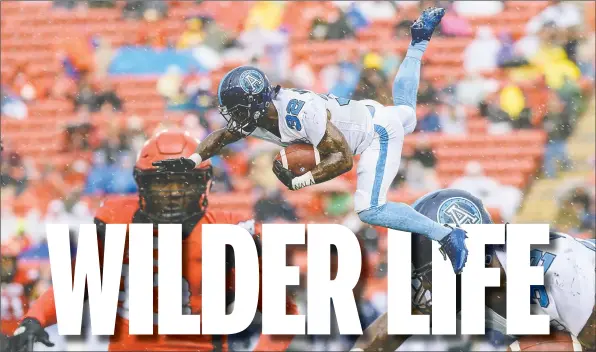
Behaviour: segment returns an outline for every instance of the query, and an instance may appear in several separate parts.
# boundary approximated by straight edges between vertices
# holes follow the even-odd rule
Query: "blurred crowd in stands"
[[[449,8],[434,38],[471,38],[458,59],[463,67],[463,74],[442,71],[439,83],[423,73],[418,95],[418,122],[414,147],[407,149],[393,187],[421,194],[446,186],[468,190],[499,211],[503,221],[512,221],[521,205],[524,188],[505,184],[485,173],[480,159],[466,162],[463,175],[448,184],[442,184],[437,175],[437,156],[430,139],[437,133],[467,137],[475,133],[471,122],[484,121],[488,135],[505,135],[520,130],[544,130],[547,134],[542,165],[535,178],[558,178],[563,171],[575,168],[568,155],[567,140],[574,132],[578,118],[586,111],[595,84],[594,32],[585,21],[583,4],[550,1],[521,28],[495,31],[495,26],[478,26],[470,18],[499,16],[507,5],[504,1],[332,1],[327,3],[337,11],[313,14],[306,41],[323,43],[362,38],[373,22],[402,18],[391,29],[391,39],[407,40],[410,25],[421,9],[435,5]],[[2,209],[2,238],[16,233],[18,238],[32,237],[21,249],[43,240],[44,222],[77,224],[91,221],[96,203],[84,201],[90,195],[95,201],[106,195],[135,194],[136,188],[132,174],[136,155],[149,135],[166,128],[181,127],[200,139],[223,125],[214,92],[219,80],[204,70],[185,71],[173,64],[157,79],[154,89],[164,101],[166,113],[181,113],[182,119],[161,121],[159,125],[148,127],[145,117],[126,111],[130,102],[107,72],[117,49],[107,39],[91,34],[90,38],[70,40],[57,51],[57,75],[49,80],[37,80],[35,68],[24,62],[2,76],[2,119],[27,119],[28,105],[47,99],[66,101],[76,119],[64,126],[63,153],[84,152],[91,154],[58,168],[50,159],[38,166],[5,141],[1,161],[2,205],[30,191],[37,197],[43,193],[51,200],[46,211],[20,211],[17,201],[12,209]],[[288,3],[279,1],[255,1],[236,33],[222,27],[216,19],[204,14],[187,16],[183,33],[177,37],[169,37],[151,24],[165,17],[178,1],[126,0],[122,7],[115,0],[53,0],[55,11],[92,11],[97,8],[122,8],[122,17],[138,25],[138,38],[128,38],[130,46],[199,51],[205,65],[215,70],[228,63],[257,65],[282,86],[325,92],[352,99],[374,99],[386,105],[392,104],[391,85],[407,47],[397,50],[367,50],[338,52],[340,59],[318,68],[316,60],[305,60],[293,54],[288,28],[281,20]],[[213,158],[215,177],[214,194],[243,190],[257,197],[253,212],[258,222],[299,221],[301,210],[291,203],[270,169],[277,147],[268,144],[240,142],[227,149],[222,156]],[[364,226],[353,216],[349,180],[339,179],[324,185],[318,202],[325,220],[342,223],[360,235],[370,255],[374,283],[386,276],[383,231]],[[556,226],[565,232],[594,234],[596,213],[594,179],[569,184],[561,191]],[[381,291],[367,286],[361,306],[362,322],[369,322],[385,309]],[[350,345],[350,338],[309,337],[302,348],[346,350]],[[92,117],[99,113],[111,120],[100,130]],[[248,177],[236,177],[239,159]],[[246,338],[240,340],[237,347],[246,348]],[[47,269],[41,276],[48,279]]]

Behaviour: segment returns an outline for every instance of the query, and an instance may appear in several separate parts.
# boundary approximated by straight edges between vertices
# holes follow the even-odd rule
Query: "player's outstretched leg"
[[[427,47],[434,31],[440,22],[446,11],[441,8],[430,8],[423,11],[420,17],[415,21],[411,27],[411,35],[412,39],[404,59],[400,66],[393,83],[393,91],[392,93],[394,105],[401,109],[399,115],[406,134],[412,133],[416,126],[416,115],[415,115],[417,95],[420,80],[421,58]]]
[[[421,234],[440,243],[443,253],[449,257],[455,272],[459,273],[463,268],[467,259],[468,252],[464,241],[466,237],[464,231],[458,228],[445,227],[419,213],[407,204],[389,202],[382,205],[374,206],[366,210],[359,212],[359,216],[362,221],[372,225],[381,226],[403,231]],[[434,30],[439,23],[446,10],[439,8],[429,8],[423,12],[421,16],[411,27],[412,40],[405,58],[400,67],[393,85],[393,98],[404,129],[403,133],[407,134],[413,132],[416,124],[415,110],[416,106],[416,99],[420,76],[420,61]]]

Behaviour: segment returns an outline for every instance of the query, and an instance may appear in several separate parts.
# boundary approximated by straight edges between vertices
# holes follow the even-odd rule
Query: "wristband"
[[[292,181],[292,188],[293,190],[297,190],[305,187],[313,185],[316,183],[313,177],[311,172],[310,171],[305,174],[301,176],[295,177]]]
[[[202,161],[202,160],[201,156],[197,153],[193,153],[189,158],[191,160],[197,165],[199,165]]]

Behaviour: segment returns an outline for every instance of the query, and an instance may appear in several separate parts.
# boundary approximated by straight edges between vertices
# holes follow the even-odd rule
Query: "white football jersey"
[[[295,143],[304,143],[311,144],[316,147],[324,136],[329,113],[331,123],[342,133],[354,155],[360,154],[369,146],[373,139],[374,131],[371,113],[365,104],[358,101],[341,98],[330,95],[324,95],[305,90],[293,89],[281,89],[273,103],[278,113],[280,138],[263,128],[257,128],[251,135],[258,138],[272,142],[281,146],[285,146]]]
[[[531,307],[532,314],[546,314],[550,316],[552,326],[559,329],[568,331],[577,337],[592,313],[595,302],[595,249],[593,240],[583,240],[574,238],[568,235],[558,233],[551,235],[550,244],[533,246],[530,254],[532,266],[544,266],[545,273],[544,280],[546,286],[532,286],[531,291],[532,302]],[[497,256],[506,272],[506,252],[497,251]],[[491,324],[496,328],[503,323],[502,318],[495,316]]]

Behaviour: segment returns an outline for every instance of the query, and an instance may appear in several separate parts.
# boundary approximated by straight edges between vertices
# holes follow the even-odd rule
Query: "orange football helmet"
[[[138,156],[135,166],[134,175],[139,191],[139,202],[140,210],[150,219],[158,223],[184,223],[190,220],[198,222],[206,212],[208,201],[208,196],[212,183],[212,167],[210,161],[205,161],[193,167],[188,166],[195,163],[186,163],[182,161],[195,152],[199,142],[187,132],[166,130],[157,134],[147,141]]]

